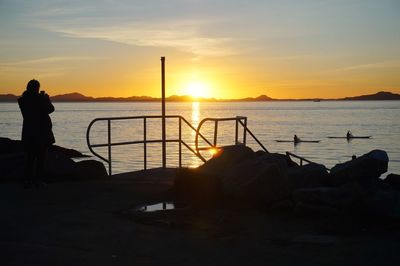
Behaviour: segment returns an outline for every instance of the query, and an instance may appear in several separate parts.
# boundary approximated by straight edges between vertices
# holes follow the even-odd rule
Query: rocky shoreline
[[[387,171],[389,159],[385,151],[375,150],[344,163],[338,164],[328,171],[324,165],[312,163],[301,166],[296,163],[287,155],[259,151],[255,152],[244,146],[230,146],[221,150],[219,154],[196,169],[184,169],[179,172],[174,184],[174,196],[178,202],[187,202],[194,206],[205,207],[217,206],[222,202],[247,202],[253,206],[257,206],[265,210],[286,210],[294,213],[328,215],[361,215],[400,218],[400,175],[390,174],[384,179],[379,178]]]
[[[91,156],[85,155],[78,151],[62,147],[55,145],[51,145],[46,156],[45,169],[45,178],[48,182],[69,181],[103,178],[108,175],[104,166],[101,162],[87,158]],[[21,140],[13,140],[6,138],[0,138],[0,171],[2,174],[0,179],[0,183],[9,182],[19,182],[23,177],[23,172],[25,161],[25,153]],[[72,159],[76,158],[83,159],[76,162]]]

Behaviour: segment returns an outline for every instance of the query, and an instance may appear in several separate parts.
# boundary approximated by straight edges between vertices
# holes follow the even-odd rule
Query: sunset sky
[[[9,93],[20,95],[30,79],[35,78],[41,82],[42,88],[52,95],[77,92],[90,96],[110,96],[121,97],[146,95],[160,97],[160,56],[166,56],[167,96],[190,94],[203,97],[230,98],[254,97],[263,94],[276,98],[300,98],[317,97],[332,98],[374,93],[382,90],[400,93],[400,0],[254,0],[250,1],[236,0],[160,0],[134,1],[92,0],[44,1],[0,0],[0,94]]]

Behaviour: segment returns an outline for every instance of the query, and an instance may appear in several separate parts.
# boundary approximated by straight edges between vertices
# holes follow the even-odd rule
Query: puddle
[[[147,212],[154,212],[159,211],[172,210],[176,208],[175,204],[170,202],[160,202],[160,203],[145,205],[140,206],[135,209],[136,211]]]

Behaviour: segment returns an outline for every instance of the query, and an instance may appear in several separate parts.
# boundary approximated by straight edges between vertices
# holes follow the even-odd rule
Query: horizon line
[[[386,91],[379,91],[372,94],[368,94],[352,96],[347,96],[339,98],[323,98],[319,97],[307,98],[274,98],[270,97],[265,94],[260,95],[255,97],[250,96],[242,98],[216,98],[212,97],[208,98],[204,97],[196,97],[189,95],[171,95],[166,97],[166,100],[173,101],[185,101],[192,102],[201,101],[205,102],[210,101],[312,101],[314,100],[325,101],[346,100],[354,98],[372,97],[375,96],[382,95],[395,97],[396,99],[400,99],[400,94],[394,92]],[[49,97],[53,100],[60,101],[72,101],[70,102],[79,101],[108,101],[106,100],[115,101],[154,101],[161,100],[161,97],[156,97],[143,95],[139,96],[129,96],[125,97],[117,96],[102,96],[100,97],[88,96],[78,92],[73,92],[69,93],[59,94]],[[5,100],[5,97],[18,97],[20,96],[10,93],[0,94]],[[74,96],[79,98],[72,99]],[[65,98],[70,97],[70,100]]]

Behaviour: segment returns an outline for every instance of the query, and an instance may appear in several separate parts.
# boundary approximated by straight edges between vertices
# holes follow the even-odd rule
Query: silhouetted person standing
[[[55,142],[55,139],[52,130],[52,123],[49,114],[56,110],[51,102],[48,94],[43,91],[39,92],[40,85],[39,81],[33,79],[28,82],[27,87],[22,96],[17,100],[23,117],[22,142],[27,153],[25,172],[24,187],[31,187],[33,183],[38,186],[43,186],[44,162],[48,147]]]

